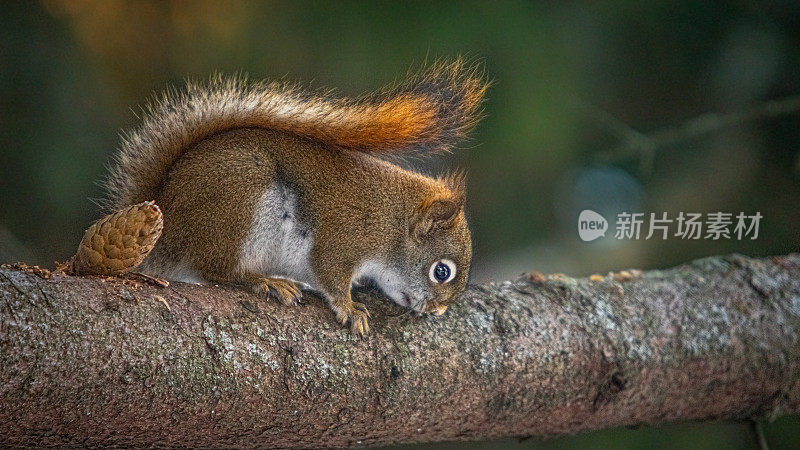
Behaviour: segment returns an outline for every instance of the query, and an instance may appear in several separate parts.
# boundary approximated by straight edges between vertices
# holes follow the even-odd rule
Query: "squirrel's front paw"
[[[369,323],[368,319],[371,317],[369,312],[364,304],[359,302],[353,302],[349,308],[337,309],[336,314],[337,320],[343,325],[350,323],[350,332],[359,336],[363,336],[369,332]]]
[[[300,301],[302,297],[301,290],[294,281],[282,278],[262,278],[253,284],[253,288],[257,293],[264,294],[277,299],[283,304],[289,306],[297,305]]]

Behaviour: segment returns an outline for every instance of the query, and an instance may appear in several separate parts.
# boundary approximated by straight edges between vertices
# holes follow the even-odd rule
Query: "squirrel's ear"
[[[461,208],[454,198],[434,198],[423,203],[419,209],[412,224],[411,232],[414,237],[419,238],[424,236],[437,229],[444,229],[452,227]]]
[[[444,229],[451,228],[465,204],[466,192],[466,174],[462,171],[448,173],[438,177],[438,181],[442,183],[447,189],[446,194],[439,194],[425,199],[419,207],[412,223],[411,232],[414,237],[419,238],[436,229]]]
[[[438,180],[444,184],[451,192],[453,201],[456,203],[459,209],[463,207],[466,199],[466,172],[460,170],[446,173],[438,177]]]

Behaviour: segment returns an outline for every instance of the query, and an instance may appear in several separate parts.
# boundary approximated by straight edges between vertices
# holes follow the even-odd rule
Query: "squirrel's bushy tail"
[[[115,159],[106,183],[109,207],[118,208],[154,198],[173,163],[191,146],[216,133],[237,128],[256,127],[283,131],[351,150],[380,153],[450,150],[480,118],[480,105],[487,86],[479,66],[466,64],[459,60],[450,63],[436,62],[397,85],[359,99],[332,98],[327,95],[315,95],[284,83],[248,83],[243,77],[225,78],[216,75],[206,84],[188,83],[184,91],[171,90],[144,108],[144,121],[139,127],[124,135],[121,148]]]

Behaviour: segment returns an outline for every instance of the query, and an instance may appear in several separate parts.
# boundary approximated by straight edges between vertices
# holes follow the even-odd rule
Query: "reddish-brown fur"
[[[441,312],[465,287],[471,255],[470,236],[464,216],[464,175],[458,173],[435,179],[405,170],[369,153],[385,151],[447,150],[475,123],[485,84],[459,62],[448,65],[439,64],[385,94],[356,102],[307,96],[275,85],[244,86],[240,81],[216,81],[209,87],[190,86],[185,94],[170,94],[152,108],[142,127],[128,135],[109,180],[110,202],[116,208],[143,200],[155,200],[164,213],[164,233],[145,263],[145,269],[153,273],[168,273],[176,267],[187,267],[209,281],[245,283],[259,292],[270,292],[289,304],[300,295],[293,283],[260,274],[241,271],[242,245],[250,228],[261,194],[278,182],[289,185],[299,196],[298,216],[313,231],[312,268],[339,321],[350,321],[353,332],[367,332],[367,309],[350,299],[350,284],[355,268],[366,259],[421,261],[446,255],[462,267],[451,284],[435,286],[437,296],[428,304],[428,311]]]

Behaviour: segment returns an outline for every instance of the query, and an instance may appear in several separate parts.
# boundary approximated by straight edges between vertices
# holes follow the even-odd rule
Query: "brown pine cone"
[[[153,202],[142,202],[109,215],[97,221],[86,231],[76,254],[71,261],[70,271],[75,274],[118,275],[131,271],[138,266],[152,249],[161,234],[163,226],[163,216],[158,206]]]

